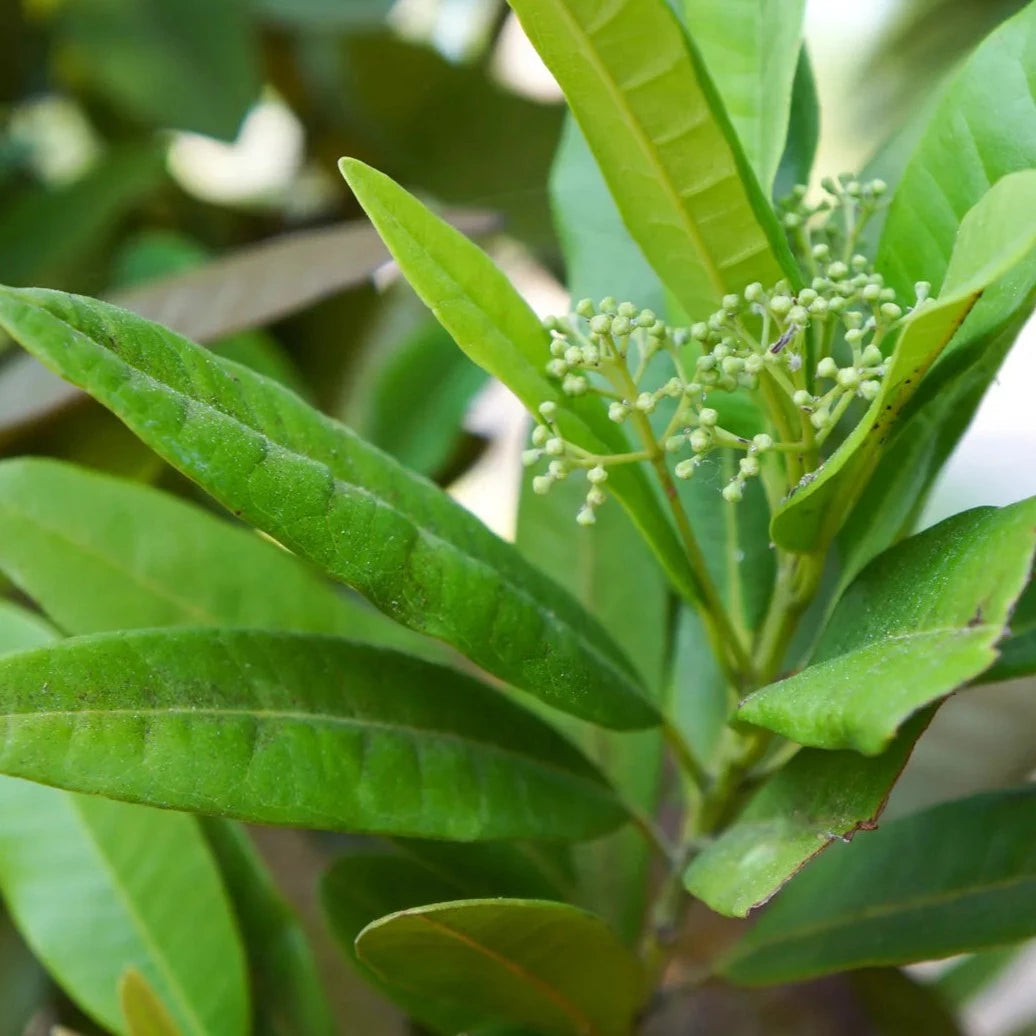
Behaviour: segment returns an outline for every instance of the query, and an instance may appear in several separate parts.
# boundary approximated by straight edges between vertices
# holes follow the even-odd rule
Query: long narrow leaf
[[[518,837],[565,839],[593,836],[621,824],[625,814],[593,767],[546,724],[470,677],[411,658],[328,637],[243,631],[162,630],[77,638],[0,661],[2,747],[0,771],[68,788],[178,809],[224,815],[257,822],[465,840]]]
[[[406,626],[449,641],[482,666],[561,709],[619,728],[651,725],[658,720],[621,653],[582,608],[445,495],[278,385],[241,367],[217,360],[200,348],[162,328],[103,303],[43,290],[0,290],[0,325],[47,363],[96,396],[149,445],[230,508],[366,595],[373,603]]]
[[[534,46],[557,80],[594,153],[626,223],[657,272],[690,316],[700,320],[717,307],[724,293],[740,291],[750,282],[772,283],[785,276],[795,281],[799,276],[769,206],[757,184],[702,61],[664,0],[619,0],[604,6],[596,0],[509,0]]]

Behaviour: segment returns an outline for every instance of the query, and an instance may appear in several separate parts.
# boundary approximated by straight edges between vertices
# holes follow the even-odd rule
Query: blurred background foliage
[[[485,435],[465,430],[465,417],[486,381],[429,317],[406,286],[379,274],[386,256],[334,168],[340,155],[360,157],[445,209],[528,284],[565,281],[546,185],[565,119],[559,97],[525,55],[503,0],[0,0],[0,283],[52,287],[115,299],[287,384],[417,470],[449,486],[485,454]],[[824,112],[818,175],[856,164],[895,181],[939,84],[980,38],[1021,6],[1021,0],[879,0],[862,6],[869,31],[858,36],[843,26],[817,40],[813,55]],[[29,452],[61,457],[193,495],[193,490],[102,410],[0,340],[0,457]],[[1000,688],[990,694],[983,717],[947,709],[941,737],[928,737],[894,811],[945,796],[946,757],[952,757],[953,795],[1032,769],[1032,736],[1007,752],[997,730],[1032,731],[1032,708]],[[828,982],[819,996],[777,992],[749,998],[706,987],[690,1008],[702,1031],[775,1032],[838,1031],[919,1032],[909,1013],[866,1026],[867,1006],[890,1001],[874,991],[907,979],[877,972],[869,979]],[[316,919],[313,881],[341,840],[307,840],[295,832],[263,832],[261,842],[290,897],[309,922],[344,1032],[402,1033],[402,1020],[386,1006],[342,984],[339,958]],[[0,1035],[45,1031],[58,1020],[89,1033],[90,1025],[51,987],[0,915]],[[817,23],[845,18],[848,4],[811,3]],[[978,962],[985,981],[1000,973]],[[977,726],[991,735],[975,748]]]

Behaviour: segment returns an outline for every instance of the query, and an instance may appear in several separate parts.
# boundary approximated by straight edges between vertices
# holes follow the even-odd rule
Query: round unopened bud
[[[764,361],[763,356],[756,354],[752,354],[744,360],[745,367],[745,371],[750,374],[758,374],[764,365]]]
[[[880,348],[873,344],[869,344],[863,351],[861,357],[861,364],[866,367],[871,367],[876,366],[883,361],[883,355]]]
[[[558,378],[564,377],[568,373],[569,367],[565,360],[561,358],[555,358],[547,363],[545,369],[548,374],[553,377]]]
[[[869,283],[861,289],[861,296],[865,301],[874,302],[880,298],[881,286],[874,283]]]
[[[721,304],[724,310],[729,313],[736,313],[740,307],[741,299],[739,295],[731,293],[723,296]]]
[[[753,437],[753,448],[758,452],[764,452],[772,448],[774,444],[772,437],[766,433],[759,433]]]
[[[611,296],[609,296],[602,299],[599,304],[599,310],[603,313],[611,315],[617,314],[618,304],[615,298]]]
[[[788,320],[793,323],[800,325],[804,325],[808,322],[809,316],[807,309],[800,305],[795,305],[790,310],[788,314]]]
[[[812,256],[816,261],[825,262],[830,258],[830,248],[828,244],[824,243],[821,243],[814,246],[812,250]]]
[[[803,389],[799,389],[794,392],[793,397],[793,402],[796,406],[803,407],[811,406],[814,402],[814,397],[807,391]]]
[[[592,333],[599,335],[606,335],[611,332],[612,324],[612,317],[605,313],[598,313],[589,320],[589,326]]]
[[[573,345],[566,348],[564,355],[564,359],[567,365],[572,366],[576,366],[582,363],[583,358],[582,347]]]
[[[545,442],[544,449],[545,453],[551,456],[561,456],[564,452],[564,441],[559,437],[552,437]]]
[[[713,357],[718,361],[722,361],[731,354],[732,349],[728,339],[724,338],[721,342],[714,347],[712,353]]]
[[[840,280],[846,277],[849,272],[848,266],[843,261],[835,261],[830,264],[827,269],[827,276],[834,280]]]
[[[556,333],[561,333],[564,329],[561,321],[556,316],[548,315],[541,322],[541,326],[546,330]]]
[[[609,405],[608,414],[609,419],[616,423],[621,423],[629,416],[630,410],[629,406],[625,402],[614,401]]]
[[[814,412],[810,417],[810,421],[814,428],[821,431],[831,425],[831,415],[827,409],[821,408]]]
[[[823,297],[818,297],[808,306],[810,314],[817,316],[822,316],[826,314],[828,310],[828,300]]]
[[[868,259],[864,254],[857,253],[852,256],[850,261],[852,269],[858,273],[866,270],[869,264]]]
[[[701,409],[698,414],[698,422],[701,427],[710,428],[715,427],[718,422],[718,413],[715,409],[706,407]]]
[[[552,422],[555,418],[557,414],[557,403],[548,400],[540,404],[538,408],[539,413],[545,421]]]
[[[568,345],[568,340],[563,337],[554,337],[551,342],[549,347],[552,357],[557,358],[563,357]]]
[[[582,347],[581,354],[581,361],[583,366],[590,367],[597,367],[600,361],[600,351],[595,345],[587,345]]]
[[[735,503],[740,502],[743,498],[743,482],[736,480],[727,484],[722,491],[722,495],[725,500],[730,503]]]
[[[694,473],[696,466],[692,459],[685,459],[676,464],[674,470],[676,477],[684,480],[691,478]]]
[[[652,394],[647,392],[641,392],[638,396],[634,404],[637,409],[644,413],[651,413],[655,408],[656,404],[656,400]]]
[[[902,311],[901,307],[893,302],[886,302],[881,305],[880,310],[882,316],[889,320],[898,320],[902,315]]]
[[[698,428],[693,431],[688,438],[691,448],[697,453],[701,453],[708,449],[711,444],[712,436],[709,430],[704,428]]]
[[[753,282],[746,287],[744,291],[744,296],[745,300],[751,303],[760,302],[766,297],[761,282]]]
[[[528,468],[538,462],[542,455],[543,451],[539,449],[527,449],[522,452],[522,465]]]
[[[661,390],[662,394],[671,398],[677,398],[683,394],[684,386],[678,377],[672,377]]]
[[[617,309],[617,315],[631,320],[635,318],[637,314],[636,306],[631,302],[625,301],[620,303]]]
[[[718,378],[716,383],[719,388],[726,392],[733,392],[737,387],[738,383],[738,379],[730,375],[723,374]]]
[[[657,320],[646,330],[649,336],[659,339],[664,338],[667,332],[667,328],[664,322],[665,321]]]
[[[708,325],[703,322],[697,322],[692,325],[690,329],[691,337],[698,341],[703,341],[707,338],[709,330]]]
[[[587,527],[596,523],[596,516],[592,507],[585,506],[576,514],[576,521],[580,526]]]
[[[706,353],[699,357],[696,362],[696,367],[701,371],[710,371],[716,366],[717,362],[716,356],[710,353]]]
[[[865,332],[861,329],[857,328],[846,330],[845,335],[845,341],[851,346],[855,346],[860,344],[865,336]]]
[[[565,479],[570,473],[571,469],[568,463],[562,460],[555,460],[550,462],[548,469],[549,475],[554,479],[559,481]]]
[[[725,374],[731,375],[735,375],[739,373],[744,369],[745,361],[739,357],[733,356],[727,356],[722,361],[722,368]]]
[[[595,314],[595,307],[593,301],[589,298],[582,298],[577,304],[575,308],[576,315],[588,319]]]
[[[718,311],[710,316],[707,321],[709,329],[714,332],[721,332],[726,325],[727,321],[727,314],[722,311]]]
[[[531,436],[531,440],[534,446],[543,446],[550,436],[550,430],[545,426],[537,424],[532,430]]]
[[[830,312],[837,313],[843,312],[846,308],[848,304],[844,297],[837,295],[828,300],[828,309]]]
[[[876,197],[879,197],[885,193],[887,189],[887,183],[883,180],[879,178],[875,178],[866,185],[870,193]]]
[[[846,367],[838,371],[837,382],[841,387],[847,390],[854,390],[860,385],[860,373],[853,367]]]
[[[924,281],[919,281],[914,284],[917,304],[920,304],[928,298],[931,288],[930,282]]]
[[[876,398],[880,391],[880,382],[873,380],[869,380],[861,383],[858,390],[858,395],[869,402]]]
[[[627,336],[631,333],[633,326],[629,318],[623,315],[616,315],[611,322],[611,331],[613,335],[621,337]]]
[[[604,503],[606,499],[606,495],[602,489],[595,486],[588,491],[586,498],[586,502],[589,507],[597,507]]]
[[[538,495],[544,495],[548,493],[553,484],[554,480],[548,476],[535,476],[532,480],[532,491]]]
[[[665,442],[664,447],[667,452],[676,452],[680,450],[686,441],[686,436],[682,435],[669,437]]]
[[[800,305],[804,306],[808,306],[818,298],[818,292],[812,288],[804,288],[798,293],[797,300]]]
[[[562,386],[562,390],[566,395],[573,396],[577,396],[585,394],[588,390],[589,384],[586,378],[578,375],[570,374],[563,379]]]
[[[759,459],[755,456],[750,454],[741,459],[739,463],[740,475],[747,477],[752,477],[758,475],[760,468]]]
[[[831,357],[825,357],[818,363],[816,372],[817,376],[823,378],[831,379],[836,377],[838,373],[838,367],[836,361]]]
[[[648,328],[654,325],[657,319],[656,313],[649,309],[644,309],[638,316],[636,320],[637,327]]]
[[[771,312],[778,316],[783,316],[787,314],[792,307],[793,303],[791,298],[785,295],[778,295],[771,298],[769,305]]]

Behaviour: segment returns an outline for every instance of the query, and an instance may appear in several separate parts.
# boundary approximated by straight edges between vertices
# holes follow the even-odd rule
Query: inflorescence
[[[541,403],[524,462],[528,467],[546,462],[546,470],[532,480],[534,492],[543,493],[575,471],[584,470],[590,487],[576,521],[589,526],[604,499],[609,470],[619,465],[671,456],[675,477],[689,480],[710,453],[724,448],[740,453],[736,472],[722,488],[722,496],[731,504],[741,500],[748,480],[759,475],[768,459],[785,456],[786,490],[812,476],[807,464],[819,465],[819,449],[855,400],[873,401],[886,370],[884,342],[904,318],[904,309],[865,256],[855,250],[862,230],[885,190],[882,181],[860,184],[849,176],[823,182],[827,197],[818,203],[807,203],[805,188],[797,188],[778,210],[811,281],[795,292],[785,280],[769,287],[753,282],[741,293],[724,296],[721,309],[689,327],[671,327],[650,310],[611,298],[579,301],[573,314],[544,321],[552,336],[546,371],[568,398],[595,393],[608,401],[608,417],[618,424],[630,424],[642,449],[619,454],[597,455],[565,439],[558,423],[559,405],[553,401]],[[723,394],[745,393],[756,401],[768,430],[747,438],[723,426]],[[930,285],[916,284],[916,306],[926,301]]]

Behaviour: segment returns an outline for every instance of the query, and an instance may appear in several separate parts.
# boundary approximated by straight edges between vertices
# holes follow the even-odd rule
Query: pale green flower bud
[[[576,314],[586,319],[591,318],[595,313],[595,307],[593,301],[588,298],[582,298],[577,304],[575,308]]]
[[[608,414],[609,419],[616,423],[621,423],[629,416],[630,410],[629,406],[622,402],[614,401],[609,405]]]
[[[698,416],[698,420],[700,427],[709,428],[715,427],[718,422],[718,413],[715,409],[706,407],[700,410]]]
[[[784,316],[789,312],[793,304],[791,298],[785,295],[778,295],[771,298],[769,305],[771,312],[778,316]]]
[[[822,316],[827,313],[829,305],[827,299],[822,297],[817,297],[809,306],[809,312],[816,316]]]
[[[745,300],[751,303],[759,302],[765,300],[765,295],[761,282],[753,282],[747,286],[744,292],[744,296]]]
[[[638,395],[634,405],[641,412],[649,414],[655,409],[656,401],[653,395],[647,392],[643,392]]]
[[[858,273],[866,270],[869,264],[868,259],[865,255],[858,253],[852,256],[850,261],[852,269]]]
[[[601,465],[598,465],[588,470],[586,478],[593,485],[600,485],[607,481],[608,477],[608,471]]]
[[[860,376],[858,371],[853,367],[847,367],[838,371],[837,382],[841,387],[847,390],[855,390],[860,384]]]
[[[880,298],[881,288],[879,284],[869,283],[861,289],[861,296],[865,301],[872,302],[876,302]]]
[[[671,398],[676,398],[683,394],[683,386],[679,378],[673,377],[665,384],[663,391],[665,395]]]
[[[605,314],[614,315],[617,313],[618,305],[616,300],[614,297],[608,296],[601,300],[599,304],[599,310]]]
[[[551,356],[555,358],[562,358],[568,346],[566,337],[554,337],[551,342],[549,348]]]
[[[803,306],[809,306],[818,298],[818,294],[816,290],[812,288],[804,288],[799,293],[797,299],[799,304]]]
[[[830,256],[830,247],[825,243],[821,243],[814,246],[812,250],[812,257],[819,262],[825,262],[829,260]]]
[[[537,476],[532,479],[532,491],[538,495],[544,495],[548,493],[553,484],[554,480],[548,476]]]
[[[828,300],[828,309],[830,312],[837,313],[843,312],[847,306],[847,302],[845,298],[838,296],[836,296]]]
[[[807,390],[799,389],[793,395],[793,401],[796,406],[803,407],[811,406],[814,402],[814,398]]]
[[[658,318],[654,312],[649,309],[644,309],[639,315],[636,320],[637,327],[648,328],[654,325]]]
[[[866,367],[872,367],[882,363],[884,358],[880,348],[873,344],[869,344],[863,351],[861,358],[861,364]]]
[[[596,524],[596,516],[592,507],[584,506],[578,513],[576,517],[576,521],[580,526],[587,527]]]
[[[930,282],[924,281],[919,281],[914,284],[917,304],[919,304],[925,301],[929,296],[931,290],[931,286]]]
[[[617,312],[618,316],[623,317],[632,321],[636,316],[637,312],[636,306],[631,302],[625,301],[618,305]]]
[[[690,331],[692,338],[698,341],[703,341],[707,338],[709,330],[708,325],[703,322],[697,322],[691,326]]]
[[[660,339],[665,337],[667,330],[664,321],[657,320],[646,330],[649,336]]]
[[[711,444],[712,438],[711,432],[705,428],[697,428],[689,435],[689,442],[692,449],[697,453],[701,453],[708,449]]]
[[[586,501],[587,506],[594,508],[599,506],[605,502],[606,498],[604,491],[597,487],[593,487],[587,492]]]
[[[605,313],[599,313],[590,319],[589,324],[591,332],[598,335],[606,335],[610,333],[612,328],[612,317]]]
[[[881,291],[879,298],[884,302],[894,302],[896,298],[895,290],[891,288],[886,288]]]
[[[753,437],[753,448],[759,452],[764,452],[772,448],[774,444],[772,437],[766,433],[760,433]]]
[[[821,378],[832,379],[836,377],[838,373],[838,369],[837,364],[832,357],[824,357],[818,364],[816,372],[817,376]]]
[[[570,366],[576,366],[582,363],[583,358],[582,347],[573,345],[566,348],[564,355],[565,362]]]
[[[546,372],[551,376],[557,378],[563,377],[567,374],[569,367],[565,360],[560,358],[555,358],[548,362],[545,367]]]
[[[748,455],[740,460],[739,465],[740,474],[745,477],[752,477],[758,475],[760,468],[759,459],[753,455]]]
[[[559,437],[553,437],[548,439],[544,446],[545,453],[551,456],[559,456],[563,455],[565,446],[564,441]]]
[[[762,356],[757,354],[752,354],[744,360],[745,367],[745,371],[749,374],[757,375],[764,365],[764,360]]]
[[[531,436],[531,440],[534,446],[542,447],[550,435],[550,430],[545,426],[537,424],[532,430]]]
[[[854,328],[846,331],[845,336],[845,341],[851,346],[859,345],[862,341],[866,333],[862,329]]]
[[[744,369],[745,361],[739,357],[733,356],[727,356],[722,361],[722,368],[725,374],[731,375],[735,375],[739,373]]]
[[[557,481],[564,480],[570,473],[571,469],[569,464],[562,460],[553,460],[548,466],[548,472],[551,477]]]
[[[595,345],[582,346],[581,355],[582,365],[588,367],[596,367],[600,361],[600,351]]]
[[[623,337],[629,335],[633,329],[633,325],[627,316],[619,315],[613,318],[611,324],[611,330],[613,335]]]
[[[872,179],[867,186],[869,188],[869,192],[876,197],[879,197],[885,193],[887,189],[887,185],[885,181],[879,178]]]
[[[862,398],[868,401],[873,401],[879,393],[881,388],[880,382],[875,380],[869,380],[862,383],[859,388],[858,393]]]
[[[753,391],[758,388],[759,380],[757,375],[752,373],[743,372],[737,376],[737,381],[740,386],[748,390]]]
[[[686,440],[686,436],[682,435],[670,436],[665,442],[664,447],[665,451],[670,453],[679,451],[683,446]]]
[[[717,361],[716,356],[710,353],[706,353],[699,357],[696,362],[696,367],[701,371],[711,371],[716,365]]]
[[[588,390],[589,384],[586,378],[578,375],[570,374],[563,379],[562,386],[562,390],[566,395],[573,396],[579,396],[585,394]]]
[[[739,309],[741,304],[741,297],[736,294],[728,294],[723,296],[722,302],[722,306],[725,311],[732,314],[736,313]]]
[[[538,408],[539,413],[544,420],[548,422],[553,422],[557,414],[557,403],[548,400],[540,404]]]
[[[848,267],[844,262],[836,261],[830,264],[827,269],[827,276],[833,280],[840,280],[846,277],[850,271]]]
[[[522,452],[522,465],[528,468],[538,462],[544,452],[539,449],[527,449]]]
[[[799,325],[804,325],[808,322],[809,316],[807,309],[800,305],[795,305],[789,310],[788,317],[789,321]]]
[[[694,473],[696,466],[692,459],[686,459],[676,464],[674,470],[675,477],[685,480],[691,478]]]
[[[821,431],[831,425],[831,416],[828,410],[821,408],[814,412],[810,417],[810,421],[814,428]]]
[[[730,503],[735,503],[740,502],[743,498],[743,483],[738,479],[727,484],[722,491],[722,495],[725,500]]]
[[[902,308],[893,302],[887,302],[881,305],[880,310],[881,314],[887,319],[892,321],[897,320],[902,316]]]
[[[698,381],[691,381],[686,386],[686,393],[689,395],[699,395],[703,390],[703,386]]]

